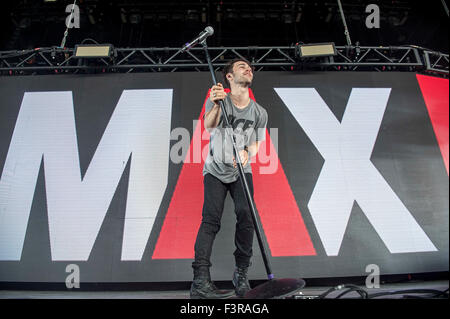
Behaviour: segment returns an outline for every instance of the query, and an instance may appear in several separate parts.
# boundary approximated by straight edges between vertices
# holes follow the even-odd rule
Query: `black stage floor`
[[[157,290],[109,290],[105,290],[87,291],[79,289],[65,290],[18,290],[4,289],[0,291],[0,299],[189,299],[189,289]],[[448,298],[449,280],[434,280],[432,281],[415,281],[404,283],[396,283],[380,284],[380,288],[368,288],[364,285],[356,285],[366,291],[369,297],[378,294],[384,293],[386,294],[375,298],[379,299],[428,298]],[[335,286],[313,286],[306,287],[290,298],[292,299],[313,299],[325,293]],[[353,291],[342,296],[341,299],[351,299],[362,298],[357,292]],[[341,294],[348,288],[344,288],[339,290],[334,291],[326,296],[327,299],[334,299]],[[229,288],[226,283],[223,288]],[[406,291],[406,293],[398,293],[398,292]],[[442,292],[442,294],[438,296],[438,292]],[[417,293],[413,291],[417,289]]]

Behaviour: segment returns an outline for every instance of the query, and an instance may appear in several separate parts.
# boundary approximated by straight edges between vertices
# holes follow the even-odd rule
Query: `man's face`
[[[229,73],[228,76],[233,76],[230,78],[228,78],[230,82],[234,82],[234,83],[245,87],[249,87],[251,85],[253,78],[253,73],[252,69],[246,62],[242,61],[238,61],[234,63],[233,68],[233,73]]]

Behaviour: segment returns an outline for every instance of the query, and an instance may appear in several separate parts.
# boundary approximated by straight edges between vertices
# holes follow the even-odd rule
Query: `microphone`
[[[186,43],[181,50],[181,52],[185,52],[186,51],[205,40],[208,37],[214,34],[214,30],[211,26],[207,26],[204,31],[201,32],[198,37],[189,43]]]

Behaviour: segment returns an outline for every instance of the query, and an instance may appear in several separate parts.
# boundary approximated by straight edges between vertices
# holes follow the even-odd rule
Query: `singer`
[[[194,274],[194,278],[190,292],[191,298],[229,298],[235,292],[238,297],[242,297],[251,289],[247,276],[248,269],[251,263],[254,228],[251,217],[251,213],[241,183],[231,141],[230,132],[226,132],[219,100],[223,100],[232,127],[240,157],[252,197],[253,197],[253,186],[251,164],[251,158],[257,154],[260,144],[265,138],[265,129],[267,124],[268,116],[265,109],[249,97],[249,89],[253,80],[253,68],[247,60],[237,59],[228,63],[223,70],[224,81],[231,89],[226,91],[221,83],[212,87],[205,107],[204,126],[210,133],[209,153],[203,169],[204,183],[204,200],[201,225],[198,232],[195,244],[195,259],[192,265]],[[234,253],[236,267],[232,279],[235,291],[227,291],[219,290],[211,280],[210,271],[211,264],[210,259],[214,240],[220,228],[225,198],[229,191],[234,202],[236,218],[235,243],[236,249]]]

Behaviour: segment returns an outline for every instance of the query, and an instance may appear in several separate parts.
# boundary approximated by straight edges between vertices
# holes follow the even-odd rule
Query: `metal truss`
[[[428,70],[440,73],[449,74],[449,55],[438,52],[436,52],[425,50],[424,53],[424,58],[427,71]]]
[[[213,66],[218,70],[231,60],[237,58],[247,58],[254,66],[256,71],[276,71],[311,70],[334,71],[400,71],[427,72],[447,77],[449,73],[449,59],[448,55],[414,46],[380,47],[348,46],[336,46],[337,55],[326,57],[300,58],[297,53],[298,46],[289,47],[210,47],[209,51],[212,59]],[[19,51],[6,51],[0,52],[0,71],[2,75],[25,75],[67,73],[117,73],[152,72],[208,71],[208,67],[204,55],[203,48],[193,48],[186,52],[182,52],[177,48],[115,48],[112,56],[108,58],[84,59],[74,57],[74,49],[66,48],[50,47]]]

